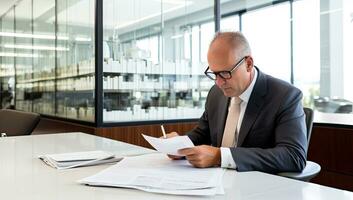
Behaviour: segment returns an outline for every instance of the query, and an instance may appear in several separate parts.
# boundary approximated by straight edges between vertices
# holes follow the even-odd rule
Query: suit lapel
[[[266,95],[267,91],[267,80],[264,74],[257,68],[258,72],[258,76],[249,100],[242,122],[242,124],[240,128],[238,139],[237,146],[242,146],[243,143],[250,129],[254,123],[264,104],[264,96]]]
[[[225,126],[226,119],[228,114],[228,107],[230,100],[231,99],[222,95],[222,97],[219,102],[220,107],[219,109],[219,113],[218,117],[219,121],[217,131],[217,147],[220,147],[222,142],[223,134]]]

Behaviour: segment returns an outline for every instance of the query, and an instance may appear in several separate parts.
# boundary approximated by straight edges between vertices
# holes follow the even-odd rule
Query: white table
[[[92,150],[99,149],[112,152],[118,155],[130,155],[154,152],[148,149],[108,139],[81,133],[65,133],[61,134],[37,135],[0,138],[0,199],[9,200],[103,200],[129,199],[131,200],[140,199],[207,199],[258,200],[289,199],[297,200],[302,199],[313,200],[317,199],[338,200],[353,200],[353,193],[346,191],[294,180],[258,172],[237,172],[233,170],[228,170],[225,175],[223,182],[225,190],[225,195],[220,195],[212,197],[191,197],[156,194],[130,189],[98,187],[91,187],[78,184],[76,181],[80,179],[96,173],[111,165],[104,165],[87,167],[64,170],[56,170],[46,165],[36,157],[39,155],[45,154]]]

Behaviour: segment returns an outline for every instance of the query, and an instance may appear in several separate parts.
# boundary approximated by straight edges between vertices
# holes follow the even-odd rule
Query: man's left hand
[[[200,168],[212,167],[216,166],[220,166],[221,162],[221,153],[220,148],[215,147],[207,145],[200,145],[202,146],[197,146],[195,147],[182,149],[178,151],[178,153],[184,155],[189,162],[194,166]]]

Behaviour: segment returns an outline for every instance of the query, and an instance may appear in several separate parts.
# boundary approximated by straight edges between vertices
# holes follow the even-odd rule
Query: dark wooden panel
[[[328,127],[314,126],[313,130],[308,153],[308,159],[316,162],[320,164],[323,170],[324,170],[346,174],[353,176],[353,130],[351,129],[338,128]]]
[[[142,133],[148,135],[156,137],[162,136],[162,131],[161,133],[160,125],[141,125],[139,126],[124,126],[120,127],[102,128],[98,128],[96,131],[96,135],[113,139],[137,145],[146,147],[151,148],[151,147],[144,139],[141,135]],[[174,131],[183,134],[196,126],[196,123],[178,123],[174,124],[164,124],[164,127],[167,133]]]
[[[343,174],[339,173],[332,172],[326,171],[322,170],[319,175],[310,181],[311,182],[316,183],[322,185],[333,187],[346,190],[353,191],[353,176]]]
[[[353,129],[320,125],[314,125],[310,142],[308,154],[308,160],[314,161],[320,165],[322,169],[318,176],[314,178],[311,182],[312,182],[327,186],[353,191]]]

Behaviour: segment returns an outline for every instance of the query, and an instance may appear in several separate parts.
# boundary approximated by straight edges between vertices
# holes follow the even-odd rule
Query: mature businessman
[[[226,168],[233,168],[239,171],[261,171],[271,173],[287,171],[300,171],[305,167],[307,146],[305,116],[301,102],[302,96],[301,91],[290,84],[261,72],[259,68],[255,67],[248,41],[241,32],[225,32],[216,34],[209,47],[207,57],[209,65],[204,73],[216,83],[210,90],[205,105],[205,110],[198,123],[197,127],[187,134],[196,147],[179,150],[194,167],[207,167],[220,166]],[[173,137],[179,134],[173,131],[167,137]],[[174,159],[180,159],[176,156],[168,156]],[[269,58],[275,62],[276,58]]]

